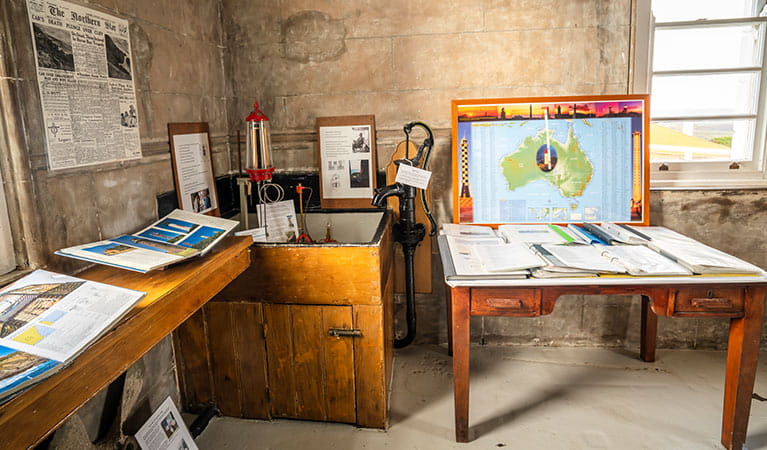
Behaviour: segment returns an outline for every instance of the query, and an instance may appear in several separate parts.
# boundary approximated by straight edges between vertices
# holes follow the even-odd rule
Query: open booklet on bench
[[[144,273],[171,265],[193,257],[202,256],[208,252],[238,225],[237,221],[193,213],[177,209],[148,227],[134,234],[121,236],[111,239],[65,248],[54,252],[58,255],[112,266]]]
[[[52,375],[67,365],[91,344],[106,332],[144,297],[145,293],[42,270],[38,270],[0,290],[0,403],[21,390]]]

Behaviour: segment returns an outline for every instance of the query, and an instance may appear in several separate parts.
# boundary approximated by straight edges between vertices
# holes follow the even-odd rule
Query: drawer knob
[[[708,308],[732,308],[733,304],[731,300],[726,298],[715,298],[710,297],[706,298],[691,298],[691,305],[695,307]]]
[[[362,337],[362,332],[358,329],[348,329],[334,328],[330,328],[328,332],[329,336],[332,336],[337,338],[346,337]]]
[[[488,305],[498,308],[515,309],[522,309],[525,303],[520,299],[498,298],[488,298],[486,301]]]

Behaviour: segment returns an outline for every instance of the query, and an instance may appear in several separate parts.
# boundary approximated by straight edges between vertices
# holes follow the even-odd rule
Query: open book
[[[193,213],[177,209],[148,227],[134,234],[121,236],[111,239],[60,249],[54,254],[145,273],[149,271],[177,263],[186,259],[206,254],[231,231],[238,225],[237,221]]]
[[[615,245],[601,247],[602,254],[607,257],[612,261],[626,268],[628,274],[635,276],[685,276],[692,275],[691,271],[677,263],[655,251],[647,247],[638,245]]]
[[[651,239],[646,246],[698,274],[757,274],[764,273],[762,269],[738,258],[708,246],[693,239],[663,227],[655,226],[643,227],[641,232]]]
[[[140,292],[41,270],[37,270],[0,291],[0,402],[21,390],[52,375],[70,362],[109,329],[135,305],[145,294]]]
[[[545,245],[535,244],[531,247],[548,262],[544,270],[559,272],[562,268],[566,272],[578,272],[598,274],[606,274],[625,273],[626,269],[602,255],[602,253],[597,247],[591,246],[567,246],[544,244]]]
[[[525,278],[529,275],[528,266],[519,267],[506,264],[510,258],[514,258],[515,253],[507,254],[499,258],[495,257],[499,249],[504,249],[506,245],[502,238],[496,236],[471,234],[462,236],[451,235],[443,233],[439,238],[445,240],[450,250],[450,255],[455,274],[451,279],[473,279],[477,278],[506,279]],[[537,262],[538,266],[544,264],[541,260]]]

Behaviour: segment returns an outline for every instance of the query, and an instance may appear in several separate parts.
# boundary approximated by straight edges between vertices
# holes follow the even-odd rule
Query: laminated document
[[[648,247],[671,259],[695,273],[700,274],[760,274],[764,272],[761,268],[721,251],[705,245],[693,239],[663,227],[642,227],[642,233],[649,237]]]
[[[461,237],[448,235],[444,235],[439,238],[444,238],[447,242],[450,251],[451,261],[456,275],[452,276],[453,279],[470,279],[477,278],[504,279],[525,278],[529,275],[529,271],[525,269],[513,270],[507,270],[496,272],[489,271],[480,258],[477,249],[487,247],[491,248],[506,245],[502,239],[496,236],[483,236]]]
[[[533,248],[549,261],[549,265],[553,267],[557,267],[574,271],[608,274],[621,273],[625,273],[626,269],[603,256],[601,251],[597,247],[591,246],[569,246],[547,245],[534,245]]]
[[[535,253],[524,243],[503,243],[505,244],[487,245],[479,245],[472,248],[472,249],[487,272],[495,273],[516,271],[540,267],[546,265],[545,261]]]
[[[692,275],[691,271],[648,247],[635,245],[614,245],[602,247],[602,254],[621,266],[625,267],[628,273],[635,276],[681,276]]]
[[[197,450],[198,448],[185,424],[181,415],[170,397],[168,397],[157,409],[144,424],[135,435],[137,441],[142,450]]]
[[[37,270],[0,291],[0,399],[5,399],[18,391],[51,375],[70,362],[109,329],[144,297],[145,293],[41,270]]]
[[[230,232],[238,226],[239,222],[177,209],[143,230],[129,235],[123,235],[112,239],[84,244],[58,250],[54,254],[145,273],[180,262],[190,258],[205,255]]]

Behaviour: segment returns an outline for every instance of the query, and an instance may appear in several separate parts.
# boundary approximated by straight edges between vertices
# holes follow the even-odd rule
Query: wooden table
[[[453,357],[456,442],[469,442],[469,382],[470,316],[534,317],[551,313],[558,298],[563,295],[642,295],[640,358],[648,362],[654,361],[657,330],[657,315],[673,317],[721,317],[730,319],[729,337],[725,380],[721,442],[727,449],[741,449],[745,442],[756,371],[767,284],[767,275],[732,277],[614,277],[578,279],[456,280],[445,238],[440,237],[439,244],[449,295],[447,302],[449,350]]]
[[[0,447],[11,449],[27,448],[38,444],[84,404],[106,387],[249,266],[249,247],[252,241],[249,237],[229,237],[223,241],[206,257],[165,270],[142,274],[100,265],[81,273],[78,277],[141,291],[148,293],[137,306],[111,330],[80,355],[71,365],[0,406]]]

